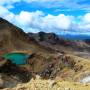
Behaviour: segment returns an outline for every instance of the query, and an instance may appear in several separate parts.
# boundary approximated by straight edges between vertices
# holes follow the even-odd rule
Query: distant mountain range
[[[64,35],[59,35],[61,38],[61,36],[67,39],[74,40],[81,40],[90,39],[90,35],[86,35],[76,34],[77,35],[73,34],[75,35],[69,34],[62,34]]]
[[[53,48],[57,51],[68,51],[72,50],[76,51],[89,50],[90,46],[90,42],[89,44],[90,40],[88,39],[87,39],[83,40],[85,39],[81,40],[82,39],[79,40],[75,39],[77,40],[73,39],[69,39],[65,38],[62,36],[57,35],[54,33],[50,33],[41,32],[37,33],[28,33],[29,37],[31,37],[35,39],[39,44],[44,46],[47,47],[52,48],[53,50]]]

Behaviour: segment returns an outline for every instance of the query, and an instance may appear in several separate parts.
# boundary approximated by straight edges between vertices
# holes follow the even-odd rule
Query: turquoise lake
[[[26,64],[28,59],[29,55],[24,53],[7,53],[9,54],[4,54],[3,57],[4,58],[7,60],[11,60],[12,62],[13,63],[19,65],[21,65]]]

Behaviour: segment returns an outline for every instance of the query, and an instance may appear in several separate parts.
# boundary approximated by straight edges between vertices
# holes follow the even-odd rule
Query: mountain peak
[[[0,24],[7,23],[7,22],[10,23],[8,21],[0,17]]]

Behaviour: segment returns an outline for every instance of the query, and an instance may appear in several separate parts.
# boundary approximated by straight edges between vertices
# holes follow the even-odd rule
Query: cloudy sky
[[[90,35],[90,0],[0,0],[0,17],[2,17],[6,19],[12,23],[20,27],[26,32],[38,32],[40,31],[53,32],[61,34],[83,34]]]

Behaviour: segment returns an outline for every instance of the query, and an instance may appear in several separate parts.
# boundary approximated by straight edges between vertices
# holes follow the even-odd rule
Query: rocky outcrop
[[[33,58],[28,61],[30,61],[29,65],[29,69],[30,67],[34,73],[35,74],[37,74],[41,76],[42,78],[47,79],[54,79],[59,76],[60,77],[64,79],[68,80],[69,76],[72,80],[74,80],[73,77],[73,75],[77,75],[76,74],[81,72],[79,71],[82,71],[84,67],[82,64],[78,64],[79,60],[78,62],[75,58],[74,60],[74,57],[66,55],[67,54],[56,53],[58,54],[47,55],[43,54],[39,53],[41,54],[37,53],[39,54],[35,54]],[[66,72],[65,70],[66,68]],[[73,73],[70,73],[71,72]]]
[[[0,76],[1,74],[0,81],[1,88],[3,85],[4,89],[6,87],[13,87],[18,84],[21,83],[25,83],[29,81],[30,81],[30,80],[32,77],[32,75],[26,68],[18,66],[14,64],[10,61],[6,60],[6,62],[0,66]],[[4,85],[3,83],[4,81]]]

